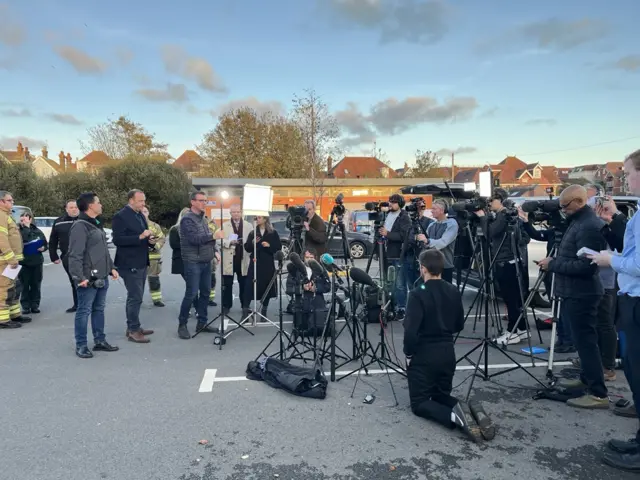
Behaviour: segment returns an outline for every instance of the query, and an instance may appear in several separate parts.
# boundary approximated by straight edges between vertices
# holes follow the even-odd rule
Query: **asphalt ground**
[[[183,291],[182,278],[169,274],[170,253],[167,249],[162,279],[165,308],[153,307],[147,293],[141,314],[144,327],[154,329],[150,344],[140,345],[125,341],[124,301],[126,292],[121,282],[110,284],[106,331],[109,342],[120,347],[119,353],[98,353],[89,361],[76,358],[73,348],[73,315],[64,313],[71,303],[68,282],[60,265],[45,266],[42,312],[21,329],[0,331],[0,406],[0,478],[8,480],[75,480],[114,479],[130,480],[293,479],[510,479],[520,477],[555,479],[633,478],[631,474],[612,470],[599,462],[607,439],[633,436],[638,420],[620,418],[607,411],[580,411],[554,401],[532,399],[539,380],[544,383],[547,366],[515,370],[488,380],[476,379],[470,395],[481,402],[499,427],[496,440],[476,446],[460,435],[411,414],[406,379],[397,373],[375,373],[381,366],[371,365],[372,375],[356,374],[329,385],[325,400],[302,399],[244,377],[248,361],[254,360],[278,330],[270,324],[249,328],[255,335],[234,331],[222,349],[213,345],[213,334],[201,334],[187,342],[177,338],[177,314]],[[520,351],[524,344],[510,347],[509,357],[490,347],[490,373],[501,372],[500,365],[532,361]],[[484,327],[484,318],[479,318],[474,334],[472,315],[456,348],[459,357],[475,346]],[[454,381],[456,395],[465,397],[470,380],[469,363],[462,361]],[[387,345],[401,356],[403,325],[393,321],[387,331]],[[621,370],[610,388],[612,399],[631,395]],[[379,325],[368,326],[368,337],[374,348],[379,342]],[[348,353],[352,343],[346,331],[338,337],[337,345]],[[277,305],[271,305],[268,317],[278,322]],[[465,291],[465,304],[469,306],[476,292]],[[230,315],[240,321],[238,302]],[[376,396],[372,404],[363,403],[367,394]],[[219,307],[209,307],[210,316],[219,315]],[[548,345],[549,331],[544,331],[542,347]],[[340,368],[345,372],[359,367],[357,363]],[[553,368],[557,374],[567,368],[566,363]],[[533,346],[541,345],[534,331]],[[556,361],[570,360],[563,354]]]

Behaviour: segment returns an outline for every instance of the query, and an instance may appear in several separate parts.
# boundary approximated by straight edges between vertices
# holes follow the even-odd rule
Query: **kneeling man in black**
[[[444,255],[439,251],[434,249],[424,250],[419,259],[421,276],[424,283],[409,293],[404,324],[404,352],[407,359],[407,374],[411,407],[415,415],[435,421],[451,429],[459,428],[474,441],[479,442],[483,436],[487,440],[494,438],[495,430],[489,418],[478,404],[469,405],[451,396],[453,378],[455,373],[456,362],[453,335],[461,331],[464,326],[464,315],[461,295],[455,286],[441,279],[444,266]]]

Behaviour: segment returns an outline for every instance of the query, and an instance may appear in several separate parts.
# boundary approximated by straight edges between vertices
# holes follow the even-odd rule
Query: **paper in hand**
[[[237,241],[238,239],[238,235],[234,233],[229,235],[229,241]]]
[[[9,266],[6,267],[2,273],[2,275],[9,279],[14,280],[16,279],[22,267],[19,264],[16,268],[12,268]]]
[[[587,247],[583,247],[577,252],[577,256],[583,258],[581,257],[585,257],[598,254],[599,252],[593,250]]]

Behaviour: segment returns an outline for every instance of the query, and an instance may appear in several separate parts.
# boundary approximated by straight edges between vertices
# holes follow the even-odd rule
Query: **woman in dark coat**
[[[242,305],[248,306],[253,299],[254,293],[253,285],[254,273],[254,255],[255,257],[255,265],[257,269],[256,280],[256,297],[258,301],[264,296],[270,283],[276,271],[274,257],[275,253],[281,250],[282,246],[278,233],[273,228],[268,217],[257,216],[256,243],[256,247],[257,253],[254,252],[254,232],[251,231],[244,246],[245,250],[251,254],[249,268],[246,279],[245,298]],[[261,315],[266,316],[268,305],[271,298],[277,297],[276,281],[274,281],[266,295],[265,300],[262,306]],[[243,317],[249,314],[245,310]],[[257,308],[256,304],[253,308]]]
[[[32,216],[28,213],[24,213],[20,219],[20,231],[24,247],[23,252],[24,258],[20,262],[22,267],[19,273],[19,278],[21,286],[20,302],[22,307],[22,314],[40,313],[41,289],[41,285],[43,278],[43,270],[44,258],[42,253],[48,249],[48,243],[44,234],[33,222]]]

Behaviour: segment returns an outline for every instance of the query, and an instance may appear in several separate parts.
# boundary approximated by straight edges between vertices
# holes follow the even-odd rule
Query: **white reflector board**
[[[273,200],[273,192],[270,186],[266,186],[246,184],[243,189],[243,215],[262,216],[268,216],[272,206]]]

